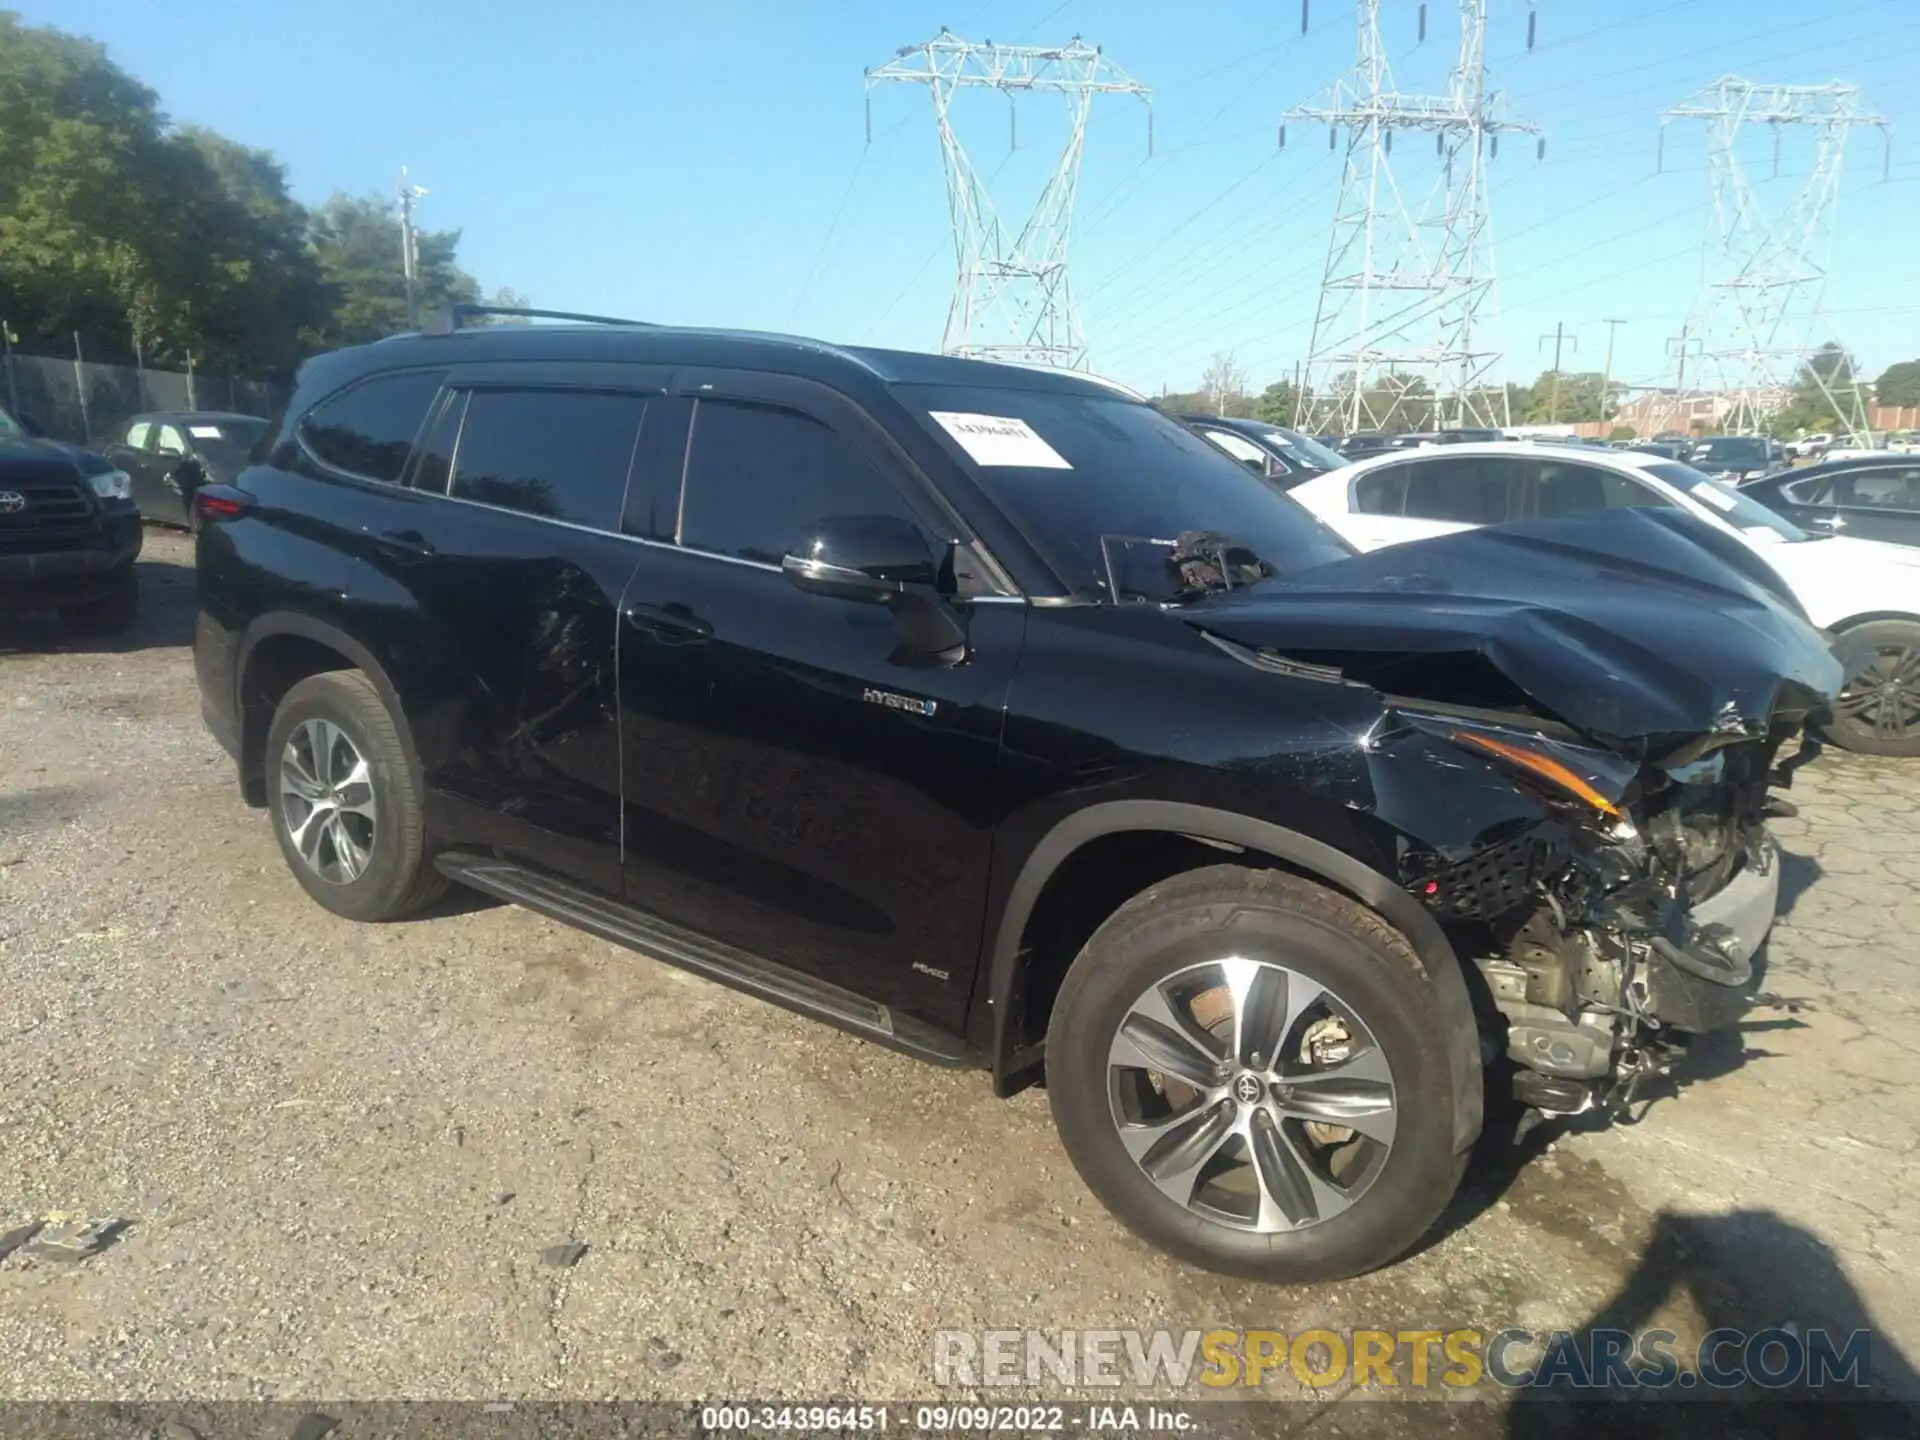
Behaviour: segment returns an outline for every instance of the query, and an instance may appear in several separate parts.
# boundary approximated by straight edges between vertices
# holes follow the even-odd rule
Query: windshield
[[[894,392],[995,503],[1020,525],[1036,548],[1073,589],[1112,598],[1105,540],[1115,536],[1150,542],[1169,541],[1190,530],[1219,533],[1245,546],[1283,575],[1349,557],[1352,549],[1301,507],[1184,426],[1146,404],[1119,397],[993,387],[901,385]]]
[[[24,438],[27,432],[19,423],[4,407],[0,407],[0,438]]]
[[[243,466],[255,444],[267,427],[267,421],[254,419],[224,420],[216,422],[195,421],[189,426],[195,450],[203,459],[218,467],[237,469]]]
[[[1704,460],[1717,464],[1764,465],[1767,459],[1767,447],[1765,441],[1749,437],[1722,437],[1706,441],[1695,448],[1690,458],[1697,461]]]
[[[1662,462],[1645,466],[1647,473],[1680,489],[1694,499],[1707,506],[1734,528],[1749,536],[1768,535],[1795,542],[1818,538],[1795,526],[1781,516],[1725,483],[1717,480],[1684,463]]]
[[[1258,431],[1259,437],[1264,443],[1281,448],[1289,458],[1297,457],[1308,467],[1326,471],[1341,468],[1349,463],[1347,459],[1331,448],[1296,431],[1280,427]]]

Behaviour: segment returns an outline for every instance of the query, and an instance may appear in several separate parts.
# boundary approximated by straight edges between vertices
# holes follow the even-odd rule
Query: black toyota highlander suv
[[[1765,817],[1841,678],[1825,646],[1750,553],[1674,511],[1636,510],[1478,530],[1358,557],[1294,503],[1151,405],[1086,377],[778,337],[614,323],[464,327],[456,314],[435,329],[317,358],[247,471],[199,492],[197,669],[205,713],[302,886],[335,914],[370,922],[407,916],[455,880],[929,1061],[988,1069],[1001,1095],[1044,1080],[1065,1149],[1097,1196],[1151,1243],[1224,1272],[1286,1280],[1351,1274],[1403,1253],[1448,1202],[1492,1093],[1553,1114],[1616,1103],[1685,1042],[1742,1015],[1779,884]]]
[[[130,496],[130,477],[103,457],[80,447],[44,438],[0,408],[0,612],[57,609],[69,628],[85,636],[118,636],[131,628],[138,616],[138,584],[134,566],[142,545],[141,517]]]

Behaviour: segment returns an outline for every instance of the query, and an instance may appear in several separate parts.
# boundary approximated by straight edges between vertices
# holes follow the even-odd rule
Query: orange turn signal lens
[[[1624,814],[1588,783],[1561,763],[1543,754],[1472,732],[1454,730],[1449,738],[1456,742],[1470,745],[1501,758],[1549,781],[1582,800],[1604,815],[1615,820],[1625,820]]]

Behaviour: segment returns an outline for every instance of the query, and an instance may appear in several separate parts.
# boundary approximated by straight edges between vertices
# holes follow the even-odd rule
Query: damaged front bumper
[[[1721,890],[1691,906],[1678,937],[1652,935],[1647,942],[1643,977],[1645,1010],[1660,1022],[1682,1032],[1703,1034],[1735,1024],[1752,1007],[1754,959],[1770,933],[1777,911],[1780,886],[1779,851],[1771,837],[1762,837],[1731,880]]]
[[[1570,1114],[1631,1096],[1640,1079],[1663,1068],[1689,1036],[1735,1026],[1755,1003],[1755,961],[1773,926],[1780,890],[1779,850],[1765,828],[1770,785],[1789,783],[1795,762],[1776,767],[1774,758],[1795,727],[1727,737],[1703,756],[1695,746],[1663,763],[1639,764],[1539,727],[1408,707],[1392,708],[1368,747],[1374,787],[1400,822],[1402,882],[1452,931],[1457,951],[1475,959],[1485,1055],[1510,1077],[1515,1097],[1543,1113]],[[1452,802],[1416,816],[1395,798],[1417,787],[1429,801],[1441,793]]]

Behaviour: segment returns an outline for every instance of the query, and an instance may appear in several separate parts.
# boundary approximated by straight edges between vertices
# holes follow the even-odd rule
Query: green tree
[[[70,348],[75,331],[95,350],[117,357],[131,346],[127,318],[130,300],[157,290],[157,248],[150,218],[162,196],[154,181],[164,173],[161,121],[154,94],[110,63],[102,47],[50,29],[27,27],[14,14],[0,12],[0,302],[26,348]]]
[[[1910,407],[1920,406],[1920,359],[1899,362],[1889,366],[1875,382],[1875,399],[1877,404],[1885,406]]]
[[[181,217],[194,232],[192,244],[207,268],[180,322],[200,364],[213,370],[290,373],[302,354],[301,333],[323,323],[328,299],[314,254],[307,245],[308,212],[288,194],[283,167],[266,152],[247,148],[205,130],[184,130],[174,138],[183,171],[207,175]],[[177,340],[162,347],[174,353],[186,347]]]
[[[304,337],[316,349],[366,343],[404,330],[408,322],[400,224],[391,206],[376,197],[354,197],[336,193],[312,216],[311,243],[329,303],[324,321]],[[423,318],[442,305],[477,302],[478,284],[454,263],[460,232],[416,231],[416,288],[418,308]]]
[[[1255,400],[1253,409],[1254,417],[1273,424],[1290,427],[1294,424],[1299,407],[1300,393],[1290,380],[1283,379],[1267,386]]]
[[[1767,429],[1776,436],[1851,429],[1854,414],[1862,399],[1857,386],[1855,361],[1842,343],[1830,340],[1817,348],[1800,367],[1787,403],[1769,419]]]
[[[1547,371],[1526,391],[1524,409],[1516,402],[1516,422],[1529,424],[1590,422],[1611,418],[1618,398],[1626,386],[1612,383],[1603,397],[1603,388],[1607,383],[1600,372],[1560,372],[1555,402],[1555,372]]]
[[[368,340],[404,327],[405,310],[398,225],[377,201],[336,197],[313,218],[288,193],[283,169],[271,156],[207,131],[171,126],[152,91],[112,63],[101,45],[0,12],[0,310],[26,350],[70,354],[76,333],[88,358],[118,363],[134,359],[253,375],[287,374],[309,349]],[[419,237],[422,306],[475,298],[478,287],[455,264],[456,233],[423,232]]]

